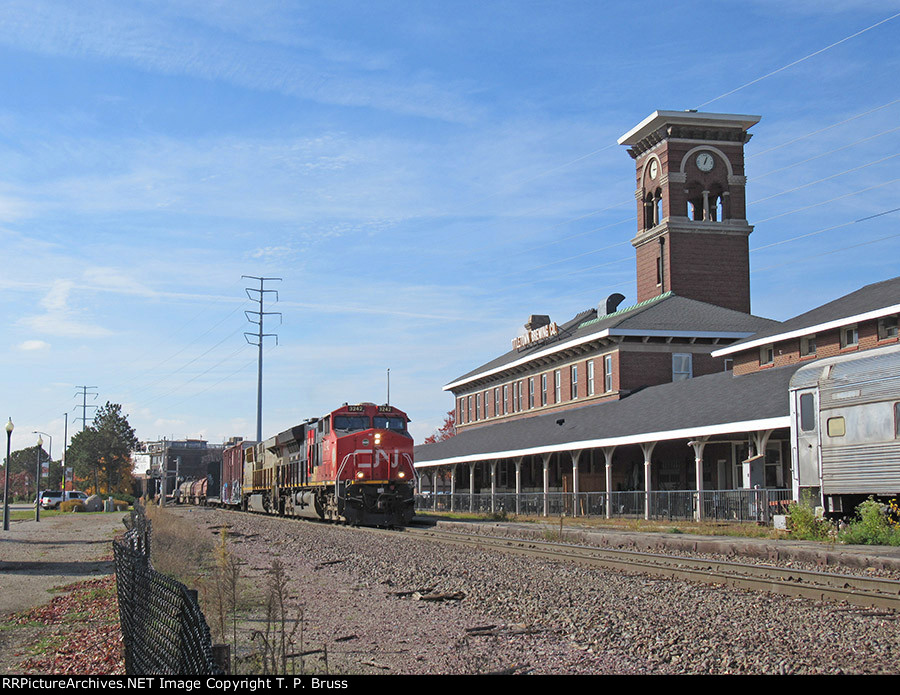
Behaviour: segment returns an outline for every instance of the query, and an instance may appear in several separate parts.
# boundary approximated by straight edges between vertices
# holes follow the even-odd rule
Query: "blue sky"
[[[613,291],[635,299],[632,237],[636,228],[632,161],[616,140],[653,111],[689,109],[760,115],[747,152],[753,314],[783,320],[868,283],[899,275],[900,237],[900,208],[900,2],[609,2],[351,2],[235,1],[5,0],[0,7],[0,300],[5,318],[0,339],[6,354],[0,415],[13,417],[13,448],[34,445],[36,429],[51,434],[58,459],[67,413],[70,433],[80,427],[77,386],[95,386],[89,404],[122,403],[140,438],[255,436],[257,352],[245,341],[248,275],[278,277],[278,319],[265,326],[279,337],[266,343],[263,432],[266,437],[347,401],[384,401],[389,368],[392,403],[409,411],[417,441],[435,430],[453,403],[441,386],[507,349],[531,313],[562,321],[599,303]]]

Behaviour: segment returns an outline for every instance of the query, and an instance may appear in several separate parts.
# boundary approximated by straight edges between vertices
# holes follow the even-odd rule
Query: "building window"
[[[529,385],[528,387],[529,391],[528,400],[529,405],[529,409],[533,409],[535,406],[535,382],[533,377],[529,379]]]
[[[500,388],[495,386],[494,393],[494,413],[493,413],[495,417],[500,415]]]
[[[561,370],[555,370],[554,375],[554,381],[555,403],[561,402]]]
[[[473,422],[472,401],[472,397],[467,395],[467,422]]]
[[[612,355],[608,355],[604,357],[604,391],[608,393],[613,390],[613,374]]]
[[[519,410],[525,410],[525,405],[523,389],[523,381],[519,381],[517,384],[518,396],[519,406]]]
[[[878,324],[878,340],[884,340],[892,338],[898,338],[898,316],[892,316],[879,319]]]
[[[774,364],[774,346],[770,344],[760,348],[760,366],[762,366]]]
[[[895,432],[895,438],[900,438],[900,402],[896,402],[894,406]]]
[[[858,329],[856,325],[850,326],[841,329],[841,347],[844,348],[858,346]]]
[[[724,358],[724,371],[732,371],[733,369],[733,358]]]
[[[578,369],[576,364],[571,367],[571,399],[578,399]]]
[[[458,401],[458,414],[457,418],[460,424],[464,424],[466,420],[465,421],[464,399],[460,398]]]
[[[475,420],[481,420],[481,393],[476,394],[475,415]]]
[[[504,415],[508,414],[509,389],[509,384],[503,386],[503,406],[502,410]]]
[[[543,406],[547,405],[548,399],[548,392],[547,373],[541,375],[541,405]]]
[[[676,353],[672,355],[672,381],[677,381],[686,380],[692,378],[692,354],[689,353],[683,354]]]
[[[590,396],[594,395],[595,391],[594,382],[594,360],[587,361],[587,395]]]
[[[816,352],[816,335],[802,337],[800,340],[800,357],[806,357],[815,356]]]
[[[514,413],[518,412],[519,408],[518,401],[518,383],[514,382],[512,386],[513,396],[512,408],[512,412]]]

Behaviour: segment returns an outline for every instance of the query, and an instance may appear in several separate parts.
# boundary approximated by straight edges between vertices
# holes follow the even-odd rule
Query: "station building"
[[[636,163],[637,232],[632,241],[636,258],[637,297],[629,306],[619,293],[559,324],[546,315],[531,315],[507,352],[461,376],[443,388],[454,395],[457,436],[415,449],[422,492],[450,494],[440,504],[472,508],[478,494],[510,511],[661,515],[687,505],[695,517],[742,513],[722,506],[725,496],[704,494],[711,491],[772,490],[792,498],[789,383],[794,371],[809,360],[897,342],[900,278],[872,285],[783,323],[750,314],[749,239],[753,229],[746,219],[744,147],[758,116],[657,111],[619,139]]]

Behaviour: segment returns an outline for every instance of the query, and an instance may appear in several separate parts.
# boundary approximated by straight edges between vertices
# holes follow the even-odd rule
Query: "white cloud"
[[[234,22],[226,29],[151,12],[123,3],[84,0],[76,6],[31,0],[6,2],[0,17],[0,43],[50,55],[111,60],[137,67],[151,73],[181,75],[308,99],[324,104],[363,107],[447,121],[470,122],[477,108],[468,102],[461,87],[433,84],[407,70],[393,71],[393,60],[344,43],[338,50],[329,38],[317,36],[314,27],[304,26],[305,46],[290,46],[276,38],[254,36],[233,32],[232,26],[247,26],[247,22]],[[259,26],[260,16],[253,17],[253,24]]]
[[[71,307],[69,301],[69,295],[75,283],[68,280],[56,280],[44,297],[40,301],[40,305],[47,311],[42,314],[23,317],[18,323],[36,332],[51,335],[76,338],[94,338],[110,335],[111,331],[98,325],[84,322],[79,319],[80,311]]]
[[[18,346],[21,351],[38,351],[50,349],[50,344],[41,340],[26,340]]]

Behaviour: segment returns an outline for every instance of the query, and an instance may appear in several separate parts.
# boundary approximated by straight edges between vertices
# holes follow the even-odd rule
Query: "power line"
[[[768,73],[701,104],[697,108],[698,110],[708,105],[779,73],[803,62],[867,32],[900,16],[899,12],[872,25],[843,38],[838,41]]]
[[[745,157],[748,159],[786,147],[804,139],[808,138],[896,104],[900,103],[900,99],[896,99],[889,102],[816,130],[812,131],[770,148]],[[866,142],[877,137],[900,130],[898,127],[855,142],[805,160],[756,176],[748,177],[748,184],[778,171],[781,171]],[[630,222],[631,218],[623,220],[582,232],[577,233],[522,250],[510,252],[518,255],[530,252],[551,246],[623,223]],[[538,234],[545,233],[562,226],[574,222],[626,205],[634,203],[631,199],[562,221],[540,230]]]
[[[756,204],[784,195],[828,181],[846,174],[855,172],[900,156],[899,152],[882,158],[820,179],[789,189],[752,201],[751,204]]]

